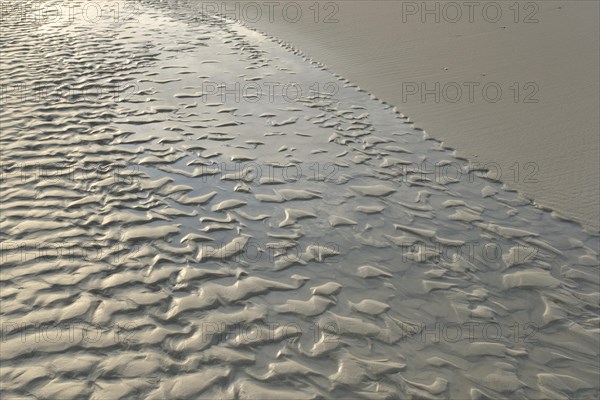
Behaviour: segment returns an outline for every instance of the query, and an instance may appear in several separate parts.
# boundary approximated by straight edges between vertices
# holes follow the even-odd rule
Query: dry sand
[[[471,160],[500,167],[503,181],[533,198],[537,203],[551,208],[597,231],[600,219],[600,181],[599,24],[600,3],[596,1],[520,1],[518,16],[513,1],[479,2],[470,23],[467,2],[453,2],[460,6],[462,17],[455,17],[455,8],[444,5],[452,2],[343,1],[320,2],[318,23],[314,22],[314,1],[300,2],[303,16],[294,24],[295,7],[288,8],[284,19],[283,2],[273,13],[273,22],[269,21],[266,7],[257,23],[251,9],[238,13],[246,24],[284,40],[381,99],[394,105],[418,126]],[[493,104],[495,89],[489,85],[488,97],[484,97],[483,86],[496,83],[502,90],[502,98]],[[422,84],[431,89],[440,84],[438,104],[432,93],[422,98]],[[433,9],[439,3],[439,23],[435,23],[435,14],[422,16],[423,9]],[[464,91],[456,103],[456,93],[451,83],[457,83]],[[495,5],[499,5],[502,17],[494,24]],[[480,83],[474,90],[473,103],[469,98],[469,85]],[[228,10],[234,10],[234,2],[230,2]],[[416,83],[419,93],[412,94]],[[323,23],[337,19],[338,23]]]

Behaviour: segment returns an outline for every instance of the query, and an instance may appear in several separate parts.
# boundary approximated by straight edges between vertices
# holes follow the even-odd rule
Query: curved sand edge
[[[459,154],[471,161],[500,166],[504,183],[536,200],[536,204],[577,222],[593,232],[600,231],[600,212],[598,205],[600,158],[598,80],[597,3],[584,1],[567,3],[558,1],[540,3],[534,24],[515,23],[509,18],[496,25],[475,18],[474,23],[421,23],[418,19],[402,23],[402,2],[353,1],[339,2],[338,23],[329,24],[317,23],[306,17],[293,24],[276,17],[271,23],[264,17],[257,22],[241,21],[244,25],[276,38],[310,59],[315,59],[388,104],[393,105],[449,148],[461,149]],[[412,84],[443,87],[454,81],[463,85],[472,82],[498,84],[504,92],[502,100],[492,104],[475,92],[474,103],[464,100],[453,103],[443,96],[437,104],[431,95],[423,100],[421,96],[407,94]],[[534,103],[524,103],[526,95],[533,93],[529,82],[535,85]],[[519,101],[514,101],[515,90],[510,88],[516,81],[520,85]]]

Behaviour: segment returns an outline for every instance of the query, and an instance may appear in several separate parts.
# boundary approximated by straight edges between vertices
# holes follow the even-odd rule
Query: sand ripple
[[[466,163],[416,129],[393,109],[268,38],[232,22],[198,14],[188,2],[146,1],[134,2],[135,18],[117,23],[108,15],[93,23],[75,18],[42,23],[11,18],[2,24],[1,80],[12,87],[3,92],[1,150],[2,162],[1,226],[2,230],[0,379],[3,398],[82,399],[154,398],[293,399],[344,398],[592,398],[598,396],[598,236],[584,231],[577,224],[559,219]],[[257,95],[218,97],[205,84],[257,83],[267,80],[309,87],[335,82],[339,90],[333,95],[317,88],[292,101],[281,95],[253,101]],[[19,85],[47,87],[54,95],[33,98],[11,88]],[[454,175],[442,175],[434,167],[456,166]],[[91,97],[80,94],[90,88],[111,88]]]

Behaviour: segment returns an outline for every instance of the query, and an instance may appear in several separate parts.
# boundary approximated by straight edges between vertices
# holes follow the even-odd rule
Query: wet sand
[[[317,24],[313,2],[301,2],[302,18],[291,24],[295,17],[293,6],[284,17],[283,8],[288,1],[280,2],[270,23],[266,7],[262,8],[261,19],[241,7],[238,14],[246,25],[280,38],[394,106],[431,135],[473,162],[494,165],[504,182],[526,194],[537,202],[598,231],[600,224],[599,192],[600,188],[600,102],[599,3],[594,1],[520,1],[516,12],[515,2],[481,2],[472,10],[462,2],[455,2],[460,8],[444,6],[444,2],[370,1],[335,1],[336,8],[324,1],[319,2]],[[440,12],[427,14],[425,10],[435,10],[436,3]],[[228,2],[231,11],[239,2]],[[501,14],[496,21],[496,5]]]
[[[542,208],[428,136],[391,107],[269,38],[218,17],[199,16],[186,2],[141,1],[133,19],[116,23],[110,15],[95,22],[61,20],[42,24],[10,20],[3,26],[1,80],[19,85],[36,83],[48,89],[36,98],[10,89],[2,100],[0,146],[2,164],[0,301],[0,388],[3,398],[88,399],[202,399],[589,398],[598,397],[598,236]]]

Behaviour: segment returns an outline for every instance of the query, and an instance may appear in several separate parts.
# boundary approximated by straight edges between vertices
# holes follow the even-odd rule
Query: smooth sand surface
[[[600,149],[599,104],[599,3],[595,1],[556,1],[520,2],[520,12],[515,18],[514,2],[498,2],[503,15],[496,24],[483,19],[483,6],[489,2],[480,2],[481,6],[473,9],[473,23],[469,22],[468,8],[461,2],[462,17],[455,23],[448,22],[455,18],[452,9],[440,9],[440,23],[434,23],[435,15],[422,16],[423,2],[417,2],[417,13],[412,15],[405,1],[337,1],[337,10],[320,1],[321,12],[315,24],[312,2],[302,2],[303,17],[295,24],[283,18],[282,6],[274,12],[273,22],[269,22],[264,8],[262,18],[252,24],[250,10],[240,14],[245,23],[294,45],[308,55],[381,99],[394,105],[418,126],[471,160],[500,166],[503,181],[533,198],[538,204],[546,206],[597,231],[600,219],[599,194]],[[503,92],[500,100],[493,104],[494,89],[490,87],[487,99],[481,91],[486,83],[497,83]],[[440,82],[440,99],[437,104],[433,95],[422,98],[421,83],[430,89]],[[443,94],[444,84],[457,83],[464,88],[461,100],[454,103],[455,93],[450,85]],[[469,82],[480,82],[470,103],[468,88]],[[325,16],[330,15],[338,23],[323,23]],[[486,18],[494,20],[493,8],[488,8]],[[515,81],[521,89],[515,102]],[[410,94],[414,82],[420,93]],[[426,7],[433,10],[436,2],[428,1]],[[289,8],[286,16],[291,20],[294,9]],[[536,19],[538,23],[524,23]],[[525,102],[536,99],[538,103]]]

